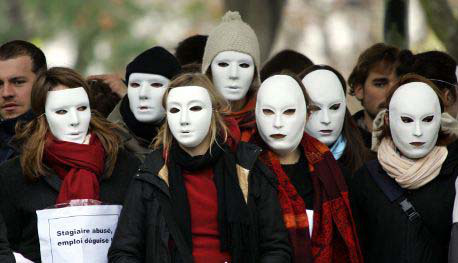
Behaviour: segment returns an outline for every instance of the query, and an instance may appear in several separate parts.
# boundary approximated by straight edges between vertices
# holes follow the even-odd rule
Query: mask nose
[[[148,92],[147,92],[149,87],[148,87],[146,83],[142,83],[140,87],[139,88],[139,96],[140,100],[144,100],[148,99]]]
[[[229,78],[232,79],[238,79],[238,65],[235,63],[231,63],[229,67],[230,67],[229,72]]]
[[[69,113],[70,115],[70,124],[72,127],[76,127],[80,124],[80,120],[77,112],[76,109],[71,109]]]
[[[323,124],[328,125],[330,124],[330,120],[328,111],[325,109],[323,110],[322,111],[320,121]]]
[[[275,117],[274,123],[274,127],[278,129],[283,127],[283,121],[281,117],[281,114],[276,114]]]
[[[423,133],[422,132],[421,126],[419,120],[417,123],[416,121],[415,127],[414,136],[418,137],[422,136]]]
[[[180,120],[180,125],[185,126],[185,125],[189,125],[190,124],[189,121],[189,117],[188,110],[183,110],[181,111]]]

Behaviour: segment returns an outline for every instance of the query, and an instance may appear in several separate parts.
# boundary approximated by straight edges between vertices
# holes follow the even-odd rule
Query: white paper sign
[[[104,263],[108,262],[107,255],[117,224],[118,219],[122,206],[118,205],[97,205],[93,206],[76,206],[61,208],[37,210],[38,226],[38,231],[40,244],[41,258],[42,262],[51,263],[63,263],[67,262],[78,263]]]

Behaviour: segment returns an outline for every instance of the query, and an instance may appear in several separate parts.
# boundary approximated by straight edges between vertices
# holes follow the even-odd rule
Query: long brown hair
[[[224,121],[223,115],[229,111],[229,105],[227,101],[222,98],[213,86],[213,85],[206,75],[199,73],[186,73],[179,75],[171,81],[163,97],[162,104],[165,109],[168,95],[172,89],[184,86],[198,86],[202,87],[208,91],[212,105],[212,115],[209,133],[210,133],[210,148],[216,140],[217,136],[221,136],[224,142],[226,141],[228,134],[228,129]],[[166,120],[159,131],[157,136],[153,139],[152,148],[155,149],[164,148],[165,157],[167,155],[173,140],[173,136]]]
[[[44,114],[47,95],[49,91],[52,91],[57,85],[62,85],[68,88],[76,88],[81,87],[85,90],[89,97],[90,105],[92,101],[90,90],[88,85],[82,76],[70,68],[53,67],[39,75],[31,91],[31,105],[33,112],[39,116],[27,124],[21,125],[16,127],[16,135],[14,140],[20,142],[21,146],[21,152],[20,161],[23,173],[29,180],[34,180],[49,173],[49,169],[43,162],[43,153],[47,142],[46,138],[50,130]],[[111,176],[116,162],[120,140],[117,134],[112,131],[118,126],[112,124],[96,113],[92,112],[89,128],[90,131],[98,137],[106,152],[105,173],[107,177]]]
[[[400,80],[388,91],[385,104],[388,109],[392,98],[396,90],[403,85],[408,83],[415,82],[421,82],[427,84],[436,94],[439,100],[440,105],[441,113],[443,113],[445,108],[445,99],[443,94],[437,86],[430,80],[422,76],[413,73],[409,73],[400,78]],[[387,111],[388,114],[386,115],[382,126],[379,130],[383,131],[382,132],[379,137],[380,140],[386,137],[391,137],[391,132],[389,122],[389,111]],[[440,130],[436,144],[441,146],[449,144],[452,140],[451,136]]]
[[[340,162],[344,163],[352,173],[359,169],[363,165],[365,161],[371,159],[372,154],[366,147],[363,140],[361,135],[348,109],[346,107],[342,132],[343,136],[346,140],[346,146],[343,154],[340,160]],[[330,66],[326,65],[312,65],[299,74],[299,78],[302,79],[307,75],[312,72],[318,70],[326,70],[330,71],[335,74],[338,78],[344,90],[345,95],[346,94],[347,88],[345,80],[341,74],[335,69]]]

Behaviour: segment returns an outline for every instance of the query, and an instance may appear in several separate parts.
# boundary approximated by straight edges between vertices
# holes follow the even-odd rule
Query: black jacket
[[[372,133],[368,131],[363,122],[364,116],[364,110],[359,110],[361,111],[356,112],[352,117],[358,128],[364,142],[365,146],[369,149],[371,149],[372,141]]]
[[[60,189],[61,180],[56,174],[52,174],[42,177],[34,182],[30,182],[22,173],[19,156],[4,163],[0,168],[0,212],[2,213],[6,226],[8,234],[8,240],[12,250],[35,262],[41,262],[40,251],[37,228],[37,220],[36,211],[50,207],[54,205]],[[122,204],[127,188],[137,169],[140,164],[138,159],[120,148],[113,174],[108,178],[101,179],[100,186],[100,200],[105,203],[116,204]]]
[[[458,223],[454,223],[452,227],[451,237],[449,251],[449,263],[458,263]]]
[[[382,262],[419,263],[439,263],[447,261],[448,249],[452,223],[452,212],[455,192],[454,182],[458,174],[458,148],[456,144],[449,146],[449,152],[446,160],[443,164],[439,175],[429,183],[416,190],[406,190],[405,195],[421,216],[421,223],[417,224],[409,221],[407,216],[402,210],[398,202],[391,203],[369,174],[368,166],[364,165],[354,176],[349,185],[350,198],[355,222],[358,229],[360,242],[366,263]],[[379,173],[388,176],[377,161],[377,169]]]
[[[164,163],[160,149],[148,155],[131,185],[128,192],[111,247],[108,254],[111,263],[143,262],[153,262],[157,263],[164,262],[193,262],[192,251],[185,242],[172,215],[172,203],[169,190],[166,181],[162,175]],[[274,187],[270,184],[275,183],[274,175],[267,170],[257,159],[260,149],[253,145],[241,143],[238,148],[236,156],[240,166],[247,170],[249,185],[248,206],[255,215],[259,236],[258,248],[260,262],[268,263],[281,262],[290,262],[291,249],[288,240],[288,236],[281,217],[281,212]]]

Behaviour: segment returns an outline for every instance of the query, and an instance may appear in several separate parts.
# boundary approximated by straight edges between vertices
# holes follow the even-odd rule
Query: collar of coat
[[[136,179],[147,182],[155,186],[165,193],[166,195],[170,197],[169,189],[168,170],[167,166],[165,165],[165,161],[162,154],[162,149],[158,149],[149,154],[139,169],[139,171],[136,176]],[[249,174],[255,165],[262,150],[259,146],[244,142],[240,142],[235,153],[236,157],[236,168],[239,184],[246,202],[248,199]],[[267,176],[267,179],[271,182],[275,182],[275,176],[265,167],[261,165],[261,170],[263,170],[263,174]]]

